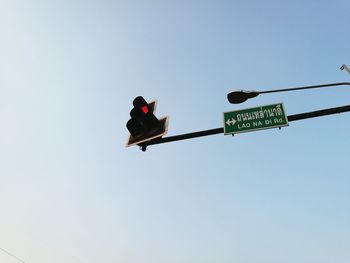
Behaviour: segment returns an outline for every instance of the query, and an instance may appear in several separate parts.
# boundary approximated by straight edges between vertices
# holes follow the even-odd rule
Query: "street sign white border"
[[[223,112],[222,117],[223,115],[223,120],[224,126],[223,124],[224,135],[229,135],[243,133],[261,130],[265,130],[270,129],[284,127],[289,126],[288,117],[285,110],[284,105],[282,102],[281,103],[277,103],[265,105],[258,106],[242,109],[237,110],[233,111],[229,111]],[[226,133],[225,124],[225,113],[230,113],[234,112],[243,111],[251,109],[259,108],[268,106],[272,106],[274,105],[282,105],[282,108],[285,115],[286,124],[281,125],[277,125],[269,127],[265,127],[261,128],[247,130],[234,132]]]

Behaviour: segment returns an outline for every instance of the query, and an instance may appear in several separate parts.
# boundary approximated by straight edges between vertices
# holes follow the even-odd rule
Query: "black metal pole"
[[[341,82],[339,83],[334,83],[318,85],[307,86],[299,87],[290,88],[282,89],[273,90],[261,91],[256,91],[260,94],[272,93],[279,92],[293,91],[298,90],[311,89],[327,87],[337,86],[346,85],[350,85],[350,82]]]
[[[225,132],[223,128],[216,128],[212,129],[195,132],[166,137],[165,138],[155,139],[140,145],[143,151],[146,151],[147,146],[152,145],[171,142],[176,141],[189,139],[206,136],[218,134]],[[339,113],[350,112],[350,104],[345,106],[324,109],[311,112],[308,112],[287,116],[289,122],[318,117],[335,114]]]

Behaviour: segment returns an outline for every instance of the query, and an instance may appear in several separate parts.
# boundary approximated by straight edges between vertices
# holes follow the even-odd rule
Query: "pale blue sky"
[[[145,154],[136,147],[125,148],[128,133],[126,125],[134,96],[143,95],[147,100],[158,99],[158,116],[170,115],[169,135],[213,128],[222,126],[222,112],[283,101],[287,113],[291,114],[349,104],[350,88],[342,87],[326,90],[265,95],[240,105],[229,105],[225,94],[234,89],[269,89],[345,81],[350,81],[350,75],[338,69],[344,62],[350,66],[350,4],[348,0],[318,1],[91,1],[0,0],[0,246],[28,263],[67,262],[179,263],[208,262],[264,263],[325,262],[341,263],[350,261],[350,182],[349,149],[350,113],[290,123],[287,128],[241,134],[234,137],[219,135],[149,147]],[[20,262],[0,250],[0,263]]]

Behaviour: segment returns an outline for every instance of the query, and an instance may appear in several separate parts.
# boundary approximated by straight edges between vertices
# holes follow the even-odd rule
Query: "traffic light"
[[[151,103],[147,103],[143,97],[139,96],[134,99],[133,104],[134,108],[130,112],[131,119],[127,122],[126,126],[130,133],[130,135],[126,147],[128,147],[136,144],[140,145],[142,143],[156,138],[161,137],[167,133],[168,127],[168,117],[164,117],[159,120],[154,114],[156,106],[156,101],[152,101]]]

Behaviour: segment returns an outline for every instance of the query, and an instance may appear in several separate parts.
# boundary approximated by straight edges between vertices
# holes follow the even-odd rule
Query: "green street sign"
[[[288,126],[288,120],[284,110],[283,103],[268,105],[251,108],[228,112],[223,112],[224,126],[224,133],[225,135],[266,129],[280,127],[284,126]]]

